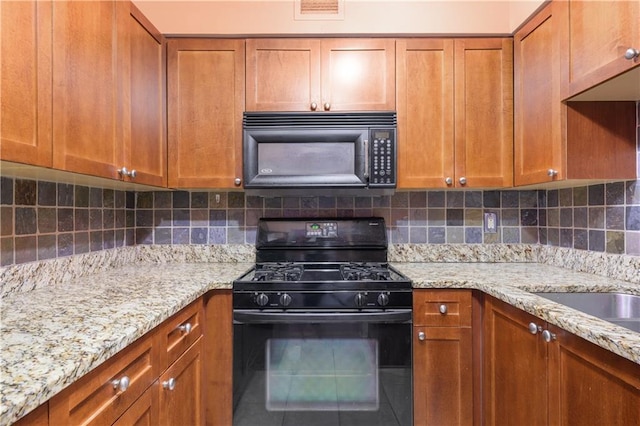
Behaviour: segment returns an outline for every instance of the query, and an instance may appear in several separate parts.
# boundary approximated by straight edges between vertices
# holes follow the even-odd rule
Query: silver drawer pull
[[[190,333],[192,329],[192,325],[190,323],[186,323],[179,326],[178,329],[179,330],[184,333],[187,334],[189,334]]]
[[[530,333],[535,335],[537,333],[542,331],[542,327],[540,326],[539,326],[533,322],[532,322],[528,324],[528,329]]]
[[[439,310],[440,314],[444,315],[447,314],[448,310],[448,308],[446,304],[442,304],[439,306]]]
[[[128,388],[130,384],[130,379],[126,376],[124,376],[119,379],[115,379],[110,383],[112,384],[114,389],[117,389],[122,392],[125,392]]]
[[[556,334],[552,333],[548,330],[544,330],[542,333],[542,336],[545,342],[549,343],[554,340],[556,340]]]
[[[162,382],[162,387],[167,390],[172,391],[175,389],[176,383],[176,379],[174,378],[170,378],[169,380]]]
[[[421,332],[418,333],[418,338],[420,341],[424,341],[426,338],[426,337],[425,333],[421,331]]]

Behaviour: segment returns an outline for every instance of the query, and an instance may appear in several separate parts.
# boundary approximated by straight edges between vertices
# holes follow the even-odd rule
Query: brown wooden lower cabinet
[[[160,425],[204,425],[204,407],[202,399],[202,370],[203,362],[202,337],[173,363],[159,379],[160,389],[160,402],[159,406],[160,416]]]
[[[631,425],[640,422],[640,365],[619,356],[512,306],[491,297],[486,297],[484,308],[484,370],[484,424],[491,425]],[[544,331],[550,339],[548,343],[543,336]]]
[[[474,424],[473,384],[472,296],[471,290],[415,290],[414,295],[413,359],[414,389],[414,425],[470,425]]]
[[[142,426],[146,425],[150,426],[158,424],[158,386],[154,385],[147,389],[143,394],[114,424],[114,426],[131,426],[129,425]]]

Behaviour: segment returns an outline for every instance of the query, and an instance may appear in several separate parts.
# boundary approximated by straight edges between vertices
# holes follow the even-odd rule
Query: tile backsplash
[[[67,184],[2,177],[0,181],[0,265],[3,266],[53,258],[135,244],[135,193]]]
[[[640,181],[631,181],[553,190],[453,191],[433,191],[399,192],[389,197],[316,197],[264,198],[247,196],[242,192],[195,192],[179,191],[127,192],[38,181],[2,178],[1,199],[1,262],[3,266],[136,244],[219,244],[254,243],[257,220],[261,217],[350,217],[381,216],[386,219],[391,243],[465,243],[469,244],[512,243],[546,244],[594,251],[640,255]],[[486,233],[482,225],[485,212],[495,213],[498,220],[497,233]]]

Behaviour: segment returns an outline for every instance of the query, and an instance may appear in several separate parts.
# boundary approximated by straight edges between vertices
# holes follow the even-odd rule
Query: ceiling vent
[[[344,20],[344,0],[295,0],[295,20]]]

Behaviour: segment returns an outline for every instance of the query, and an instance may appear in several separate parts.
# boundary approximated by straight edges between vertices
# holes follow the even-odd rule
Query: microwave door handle
[[[369,174],[369,166],[370,168],[369,161],[369,144],[367,139],[365,139],[364,142],[364,178],[368,180]]]

